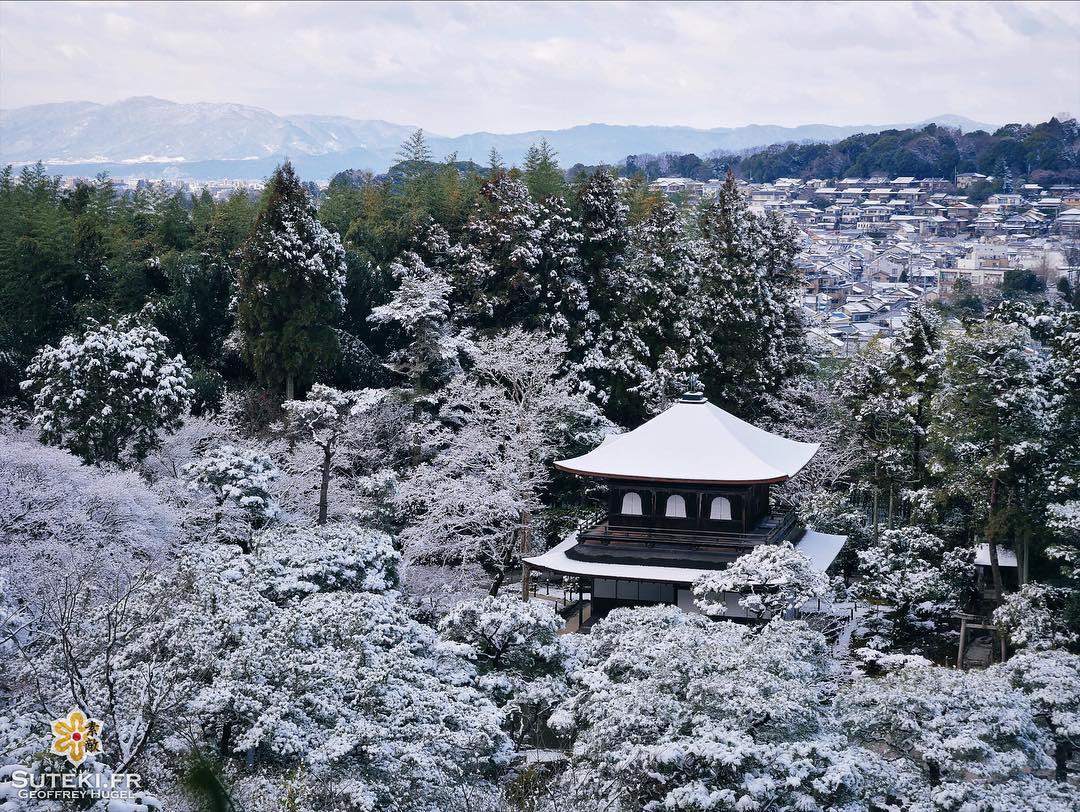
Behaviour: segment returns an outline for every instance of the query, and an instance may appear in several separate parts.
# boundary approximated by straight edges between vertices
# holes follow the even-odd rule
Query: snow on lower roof
[[[573,532],[557,546],[540,555],[523,559],[532,567],[559,573],[592,577],[649,581],[690,585],[699,577],[715,570],[691,568],[636,565],[580,561],[567,557],[565,552],[577,544],[578,534]],[[824,534],[808,529],[794,547],[809,558],[815,571],[824,572],[836,557],[848,536]]]
[[[1003,547],[998,545],[997,553],[998,553],[999,566],[1016,568],[1018,564],[1015,551]],[[975,565],[990,566],[989,543],[980,543],[975,546]]]
[[[846,542],[848,536],[827,534],[808,529],[796,545],[796,549],[808,557],[815,571],[824,572],[833,562]]]
[[[612,478],[728,484],[772,483],[786,481],[806,465],[818,450],[819,444],[793,441],[765,431],[737,418],[703,399],[695,401],[684,399],[632,431],[619,435],[586,454],[554,463],[558,469],[571,473]]]

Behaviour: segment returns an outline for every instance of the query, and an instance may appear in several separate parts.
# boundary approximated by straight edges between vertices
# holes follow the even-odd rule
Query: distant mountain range
[[[328,178],[340,170],[352,168],[383,172],[393,164],[401,143],[417,127],[380,121],[316,115],[279,116],[264,109],[236,104],[199,103],[183,104],[150,97],[136,97],[105,105],[88,102],[54,103],[0,111],[0,164],[44,162],[50,171],[70,175],[93,175],[105,170],[117,177],[212,179],[217,178],[256,179],[267,175],[287,156],[305,179]],[[717,150],[733,152],[785,142],[831,142],[856,134],[935,123],[965,130],[995,130],[995,126],[952,115],[942,115],[920,123],[840,126],[812,124],[795,127],[764,125],[706,129],[677,126],[635,126],[591,124],[562,129],[503,134],[481,132],[452,137],[428,134],[429,144],[438,159],[456,152],[458,159],[485,164],[492,146],[510,163],[521,163],[529,146],[544,137],[554,147],[563,166],[617,162],[631,154],[671,152],[706,154]]]

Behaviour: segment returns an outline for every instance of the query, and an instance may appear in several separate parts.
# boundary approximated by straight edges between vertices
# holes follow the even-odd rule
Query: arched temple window
[[[665,513],[665,517],[682,518],[686,518],[686,505],[684,497],[679,495],[672,495],[667,498]]]
[[[621,513],[625,515],[642,515],[642,503],[641,496],[635,492],[628,492],[623,495],[621,506]]]
[[[712,499],[710,507],[710,514],[709,518],[712,520],[732,520],[730,500],[725,497],[719,496]]]

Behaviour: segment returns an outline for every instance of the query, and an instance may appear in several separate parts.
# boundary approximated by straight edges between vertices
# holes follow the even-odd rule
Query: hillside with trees
[[[1080,182],[1080,127],[1074,117],[1063,121],[1054,118],[1036,125],[1008,124],[991,133],[979,130],[967,132],[931,124],[921,129],[887,130],[875,133],[853,135],[833,143],[782,143],[740,154],[627,156],[622,168],[627,177],[642,171],[649,180],[664,176],[680,176],[703,180],[722,176],[731,168],[739,177],[755,182],[772,182],[781,177],[833,179],[848,177],[899,176],[954,178],[957,173],[978,172],[987,175],[1005,175],[1005,171],[1044,185]]]
[[[87,762],[97,776],[138,771],[145,784],[129,810],[360,810],[367,812],[828,809],[1075,810],[1080,733],[1080,314],[1065,301],[1009,302],[947,330],[939,310],[916,304],[898,336],[847,359],[819,359],[808,350],[800,313],[799,232],[777,214],[755,215],[732,173],[714,198],[680,207],[608,167],[566,176],[551,146],[538,142],[521,167],[440,161],[417,131],[389,176],[339,175],[317,200],[289,163],[277,168],[261,195],[194,196],[151,183],[122,195],[106,176],[68,187],[39,167],[0,173],[0,808],[21,812],[58,808],[20,798],[10,777],[19,765],[34,776],[73,769],[50,748],[50,722],[77,707],[103,724],[102,750]],[[763,545],[694,584],[695,614],[670,606],[616,608],[585,635],[570,635],[550,602],[520,600],[522,558],[547,550],[579,526],[605,496],[552,466],[664,411],[684,390],[699,386],[713,403],[780,436],[822,445],[811,463],[772,497],[810,529],[849,537],[827,575],[789,544]],[[957,668],[958,612],[975,612],[997,636],[983,668]],[[1036,132],[966,136],[1000,148],[1017,142],[1032,161]],[[725,617],[727,590],[738,590],[746,622]],[[986,545],[990,570],[977,583],[976,545]],[[1007,552],[1022,564],[1004,577]]]

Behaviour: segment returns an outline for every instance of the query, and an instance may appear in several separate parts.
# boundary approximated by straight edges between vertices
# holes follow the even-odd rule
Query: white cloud
[[[912,121],[949,111],[985,121],[1040,120],[1064,108],[1080,113],[1080,3],[762,3],[758,4],[642,3],[278,4],[4,3],[0,7],[0,105],[7,107],[75,99],[110,101],[134,95],[153,95],[180,101],[231,101],[265,107],[279,113],[327,113],[414,123],[447,135],[482,129],[506,132],[592,122],[732,126],[749,123],[876,123]]]

